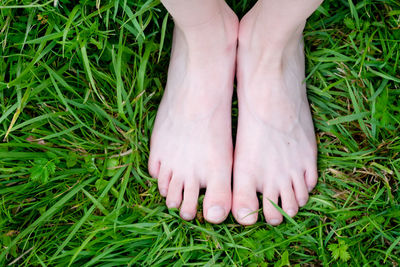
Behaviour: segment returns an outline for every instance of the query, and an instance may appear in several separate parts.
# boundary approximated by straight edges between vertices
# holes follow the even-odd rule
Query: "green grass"
[[[205,223],[200,213],[192,223],[181,220],[175,210],[168,211],[154,181],[147,172],[150,133],[166,79],[173,23],[160,3],[152,0],[118,1],[20,1],[0,0],[0,201],[0,265],[37,266],[103,266],[132,265],[136,266],[187,265],[278,266],[302,264],[306,265],[397,266],[400,261],[400,140],[399,136],[400,118],[400,2],[392,0],[327,0],[308,21],[305,32],[308,91],[315,123],[319,148],[319,182],[308,203],[292,221],[286,221],[278,227],[272,227],[263,222],[263,216],[254,226],[244,227],[237,224],[231,215],[221,226]],[[242,16],[255,1],[244,0],[228,3]],[[237,116],[237,104],[234,100],[233,121]]]

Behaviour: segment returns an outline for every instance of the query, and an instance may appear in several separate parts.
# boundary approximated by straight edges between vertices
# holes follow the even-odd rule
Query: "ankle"
[[[290,22],[283,20],[272,14],[267,14],[266,8],[263,6],[263,2],[259,1],[240,22],[238,38],[240,47],[247,49],[256,50],[261,52],[265,52],[267,57],[278,58],[282,58],[284,54],[294,47],[298,47],[298,45],[302,40],[302,34],[306,21],[302,21]]]
[[[185,23],[174,19],[176,29],[178,29],[184,36],[189,45],[193,44],[195,46],[207,46],[215,44],[221,44],[222,41],[226,48],[236,49],[238,37],[239,25],[239,20],[237,16],[223,0],[218,6],[214,13],[206,18],[199,20],[195,23]]]
[[[212,0],[216,2],[214,2],[213,7],[208,9],[204,14],[197,14],[193,16],[188,17],[178,16],[173,17],[174,22],[181,30],[189,32],[199,30],[206,28],[214,27],[217,25],[219,26],[225,22],[232,23],[238,27],[239,23],[238,17],[232,9],[228,6],[224,0]]]
[[[220,17],[221,10],[226,3],[222,0],[161,0],[161,1],[167,9],[173,18],[176,25],[183,29],[186,28],[190,29],[191,28],[201,27],[204,24],[208,24],[216,18]]]

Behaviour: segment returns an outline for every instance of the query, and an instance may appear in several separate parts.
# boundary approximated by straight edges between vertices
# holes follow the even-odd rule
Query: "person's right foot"
[[[257,192],[263,193],[263,209],[266,221],[272,225],[280,224],[283,218],[280,212],[270,202],[277,204],[280,197],[282,209],[289,215],[293,216],[297,213],[298,207],[304,206],[308,199],[308,192],[312,190],[317,182],[317,167],[316,162],[317,150],[313,125],[306,94],[302,37],[300,28],[284,42],[279,41],[275,43],[269,42],[275,40],[269,35],[265,38],[264,33],[268,25],[256,25],[257,17],[257,6],[240,22],[237,78],[238,82],[239,117],[238,128],[234,160],[233,201],[232,212],[237,221],[244,225],[254,224],[257,220],[258,201]]]
[[[161,195],[167,198],[166,203],[169,208],[180,208],[180,216],[186,220],[191,220],[195,217],[198,201],[199,189],[203,187],[207,188],[203,204],[203,212],[206,220],[213,223],[220,223],[228,216],[231,206],[231,177],[233,152],[231,130],[231,105],[236,56],[238,21],[237,17],[224,1],[220,1],[221,5],[219,13],[206,23],[185,27],[181,25],[175,25],[174,39],[166,89],[158,111],[151,139],[151,148],[149,162],[149,171],[152,176],[158,179],[158,184]]]

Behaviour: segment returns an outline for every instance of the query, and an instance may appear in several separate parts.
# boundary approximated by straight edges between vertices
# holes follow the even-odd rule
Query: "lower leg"
[[[280,51],[285,48],[286,45],[295,39],[301,37],[307,18],[310,16],[323,1],[324,0],[282,0],[278,1],[274,0],[259,0],[244,18],[241,22],[241,36],[240,40],[246,44],[258,45],[268,52],[268,48]]]
[[[224,0],[161,0],[162,3],[174,19],[175,25],[181,27],[191,27],[196,26],[213,21],[213,19],[221,15],[221,11],[225,4]]]
[[[306,20],[319,5],[322,0],[259,0],[253,8],[242,20],[240,24],[237,77],[238,81],[239,119],[235,155],[233,203],[232,211],[236,219],[243,224],[253,224],[257,219],[258,201],[256,195],[257,191],[263,193],[263,210],[268,223],[275,225],[282,221],[282,216],[271,203],[281,199],[282,208],[288,215],[293,216],[297,213],[298,207],[306,204],[309,192],[317,183],[316,144],[313,125],[306,95],[302,33]]]

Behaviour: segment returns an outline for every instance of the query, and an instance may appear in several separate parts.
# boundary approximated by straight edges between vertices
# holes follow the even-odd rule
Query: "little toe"
[[[192,179],[185,181],[184,188],[184,192],[183,201],[180,210],[180,216],[185,220],[193,220],[196,214],[198,201],[199,191],[199,184],[196,180]]]
[[[168,193],[166,201],[166,204],[168,208],[179,208],[180,204],[181,204],[182,198],[183,181],[182,179],[174,175],[171,180],[170,185],[169,183]]]
[[[295,195],[297,201],[299,206],[302,207],[306,205],[309,196],[307,187],[305,181],[304,176],[301,172],[300,174],[293,178],[292,182]]]
[[[263,199],[263,211],[265,218],[266,221],[270,224],[274,226],[278,225],[283,221],[283,217],[281,213],[277,210],[271,202],[271,201],[276,204],[278,203],[279,191],[273,188],[266,188],[265,190],[264,188]]]
[[[169,168],[162,166],[161,165],[158,177],[158,186],[161,196],[165,197],[167,196],[170,180],[171,180],[172,172]]]
[[[232,196],[231,191],[231,186],[229,180],[216,177],[210,179],[209,184],[208,182],[203,205],[203,211],[205,219],[209,222],[217,224],[222,222],[225,220],[229,213],[231,205],[231,200]]]
[[[318,179],[318,173],[317,166],[314,164],[310,164],[312,165],[308,167],[305,172],[305,177],[304,177],[307,188],[310,193],[313,190],[317,183]]]
[[[148,170],[151,177],[156,178],[158,177],[160,169],[160,161],[154,158],[155,157],[151,155],[153,154],[150,154],[148,162]]]
[[[235,183],[234,188],[233,197],[232,212],[237,222],[243,225],[251,225],[256,223],[258,215],[257,211],[259,207],[256,188],[255,186],[251,186],[247,184],[241,185],[236,185]],[[248,181],[245,179],[240,179],[240,178],[235,181]]]
[[[294,217],[297,214],[298,210],[298,205],[293,188],[291,183],[286,183],[281,189],[280,196],[281,194],[281,202],[282,208],[290,217]]]

